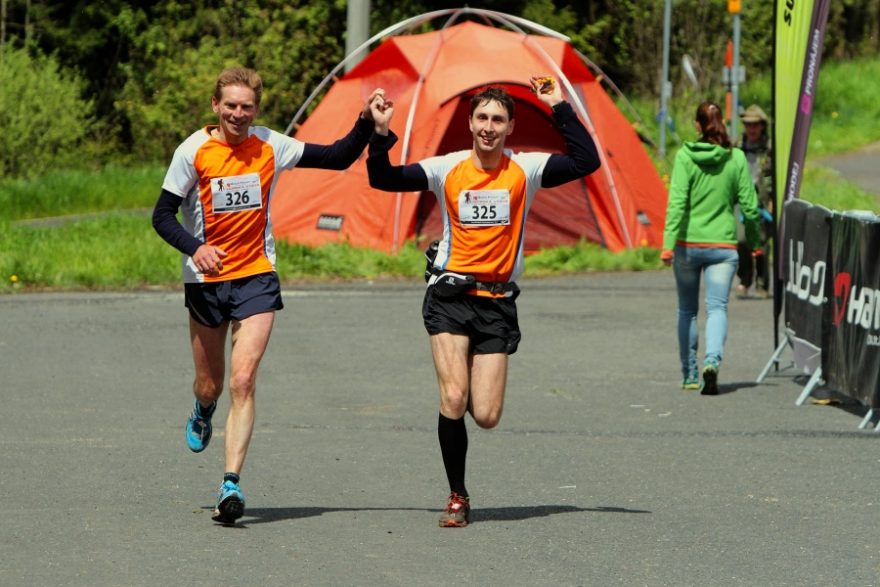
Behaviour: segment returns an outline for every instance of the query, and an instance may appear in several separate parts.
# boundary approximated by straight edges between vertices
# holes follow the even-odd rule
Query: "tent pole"
[[[601,164],[600,169],[608,184],[611,194],[624,240],[629,249],[633,246],[632,238],[627,225],[618,194],[617,188],[606,157],[594,125],[584,103],[580,96],[576,93],[572,84],[559,67],[541,46],[533,41],[530,36],[525,35],[525,42],[542,56],[543,60],[547,63],[564,86],[576,109],[584,121],[589,132],[597,146],[597,150]]]

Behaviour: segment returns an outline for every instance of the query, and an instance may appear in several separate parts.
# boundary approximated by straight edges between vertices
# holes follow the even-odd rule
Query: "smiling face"
[[[229,144],[236,145],[248,138],[248,130],[259,111],[254,90],[244,85],[230,85],[222,88],[220,98],[212,97],[212,109],[218,115],[219,123],[219,138]]]
[[[488,100],[476,106],[469,119],[469,125],[473,138],[474,149],[478,155],[500,154],[503,150],[506,138],[513,132],[514,122],[510,117],[506,107],[501,103],[495,100]]]

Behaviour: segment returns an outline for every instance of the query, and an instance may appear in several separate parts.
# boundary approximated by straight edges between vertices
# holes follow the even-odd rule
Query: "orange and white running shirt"
[[[227,281],[273,271],[275,267],[275,247],[271,221],[270,206],[279,171],[296,165],[303,155],[304,143],[265,127],[257,126],[250,129],[248,138],[238,145],[232,146],[211,136],[214,126],[209,126],[195,132],[176,149],[162,186],[166,190],[183,198],[182,208],[183,226],[191,234],[205,243],[223,249],[228,255],[222,259],[223,268],[218,276],[208,276],[199,272],[190,256],[183,255],[183,280],[187,283]]]
[[[469,149],[419,161],[428,178],[429,188],[437,197],[441,209],[443,228],[443,235],[434,265],[445,270],[472,275],[480,282],[513,282],[523,273],[524,229],[528,212],[540,184],[543,171],[550,153],[515,153],[506,149],[499,165],[489,171],[474,166]],[[498,296],[484,291],[478,291],[477,295]]]

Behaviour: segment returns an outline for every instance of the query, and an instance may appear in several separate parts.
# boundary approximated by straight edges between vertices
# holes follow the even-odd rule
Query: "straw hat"
[[[756,104],[751,104],[740,116],[743,123],[758,123],[762,122],[766,124],[770,121],[764,111]]]

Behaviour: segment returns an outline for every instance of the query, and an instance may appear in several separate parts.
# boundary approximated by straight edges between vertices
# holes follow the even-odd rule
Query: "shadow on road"
[[[584,508],[568,505],[543,505],[539,506],[526,506],[491,508],[475,508],[471,510],[472,521],[518,521],[558,514],[582,512],[648,514],[653,513],[646,510],[636,510],[613,506],[599,506],[591,508]],[[236,526],[242,528],[252,525],[320,516],[326,513],[357,511],[419,511],[440,513],[438,508],[367,508],[282,507],[280,508],[255,508],[246,510],[245,518]],[[201,509],[213,510],[212,506]]]

